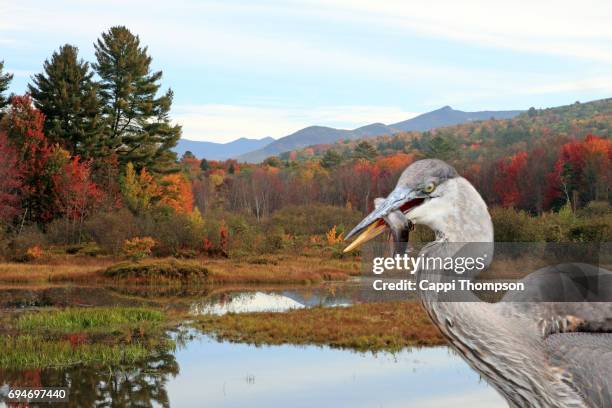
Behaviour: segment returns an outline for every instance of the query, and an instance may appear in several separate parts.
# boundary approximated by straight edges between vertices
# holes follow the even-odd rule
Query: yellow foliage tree
[[[133,165],[130,161],[126,167],[126,172],[121,182],[122,194],[127,205],[133,212],[141,212],[151,209],[159,199],[160,193],[160,189],[153,177],[143,168],[138,175]]]

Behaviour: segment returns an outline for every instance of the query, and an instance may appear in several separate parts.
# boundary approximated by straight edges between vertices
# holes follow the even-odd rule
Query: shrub
[[[99,213],[90,218],[85,224],[84,230],[86,235],[96,242],[104,252],[115,255],[120,254],[122,250],[122,245],[124,241],[140,235],[136,219],[128,209],[122,209],[118,211],[106,213]]]
[[[85,243],[72,245],[65,247],[65,253],[72,255],[84,255],[94,257],[98,256],[102,253],[102,249],[94,242],[87,242]]]
[[[49,223],[46,227],[46,234],[48,243],[55,245],[73,244],[78,242],[79,235],[72,222],[67,219],[55,219]]]
[[[612,213],[612,208],[607,201],[591,201],[582,209],[578,211],[578,215],[582,217],[592,217],[603,216],[608,215]]]
[[[26,252],[26,259],[31,261],[32,260],[36,260],[41,259],[44,253],[43,250],[39,245],[35,245],[35,246],[28,248]]]
[[[206,224],[200,213],[195,211],[190,214],[178,213],[172,212],[156,212],[139,218],[138,221],[142,235],[151,236],[157,243],[153,252],[157,256],[176,256],[187,250],[200,250],[203,237],[206,235],[205,230]]]
[[[338,233],[336,229],[336,225],[335,225],[326,233],[326,237],[328,245],[332,246],[337,244],[342,243],[344,233]]]
[[[565,242],[570,241],[570,231],[578,225],[580,221],[576,215],[574,214],[570,205],[566,204],[557,213],[551,212],[542,214],[539,220],[540,220],[541,229],[544,235],[544,240],[548,242]]]
[[[133,262],[125,262],[110,267],[103,272],[103,275],[112,278],[131,278],[143,280],[168,279],[173,280],[189,280],[206,278],[209,273],[208,269],[194,261],[170,259],[166,260],[150,260],[137,263]]]
[[[259,249],[259,253],[273,253],[278,251],[284,248],[285,244],[285,233],[282,227],[276,226],[265,233],[264,238]]]
[[[228,256],[232,258],[236,257],[245,256],[256,253],[258,246],[263,239],[261,225],[256,222],[255,219],[248,219],[244,216],[240,214],[224,214],[224,220],[226,221],[228,232]]]
[[[0,260],[7,260],[9,259],[11,254],[10,243],[9,235],[3,229],[3,227],[0,223]]]
[[[513,208],[505,208],[497,207],[490,210],[491,215],[494,226],[495,241],[500,242],[536,242],[544,240],[544,234],[539,224],[540,220],[530,215],[526,212],[521,210],[517,210]]]
[[[123,244],[123,251],[125,255],[134,261],[138,261],[143,259],[151,255],[153,247],[156,245],[156,241],[150,237],[136,237],[129,240],[125,240]]]
[[[25,226],[22,231],[13,238],[8,245],[9,249],[10,257],[19,262],[26,262],[34,259],[26,252],[30,249],[37,246],[41,248],[47,244],[47,236],[34,225],[30,226]]]
[[[12,246],[15,251],[24,253],[27,249],[36,245],[44,246],[48,243],[46,235],[35,225],[30,225],[23,228],[21,232],[15,235],[12,241]]]

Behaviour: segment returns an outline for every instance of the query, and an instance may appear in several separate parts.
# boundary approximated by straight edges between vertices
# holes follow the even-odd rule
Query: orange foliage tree
[[[170,174],[163,177],[160,184],[160,204],[173,208],[176,212],[183,213],[189,213],[193,212],[194,200],[191,184],[183,174],[176,173],[174,174]]]

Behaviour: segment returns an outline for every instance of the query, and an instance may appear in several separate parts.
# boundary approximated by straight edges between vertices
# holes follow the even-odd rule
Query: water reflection
[[[505,402],[491,389],[458,357],[444,347],[406,350],[396,354],[380,353],[376,355],[312,346],[301,347],[291,346],[257,347],[243,344],[221,343],[206,336],[197,335],[183,341],[174,355],[164,354],[135,366],[103,368],[77,367],[61,370],[33,370],[18,372],[0,372],[0,383],[26,386],[64,386],[70,388],[70,403],[57,406],[80,407],[151,407],[155,406],[170,407],[314,407],[341,406],[364,407],[422,407],[439,408],[451,406],[490,407],[506,407]]]
[[[242,344],[220,343],[205,337],[194,340],[189,347],[177,352],[176,357],[181,369],[181,374],[168,384],[168,393],[173,404],[182,407],[212,406],[217,407],[285,407],[316,407],[341,406],[364,407],[446,407],[450,406],[493,407],[506,407],[505,402],[491,389],[457,356],[444,347],[407,350],[396,354],[381,353],[377,355],[310,346],[304,347],[289,346],[257,347]]]
[[[281,312],[297,308],[320,306],[346,306],[360,301],[361,289],[357,284],[342,283],[308,287],[269,287],[261,289],[245,288],[218,288],[207,286],[196,287],[184,286],[170,287],[132,286],[102,287],[54,286],[38,288],[26,287],[6,287],[0,289],[0,309],[10,310],[47,307],[129,306],[144,306],[163,307],[179,311],[189,311],[194,314],[210,313],[215,314],[250,312]]]
[[[193,314],[211,314],[220,315],[228,313],[261,312],[281,312],[293,309],[303,308],[305,306],[287,296],[274,293],[251,292],[239,293],[233,296],[229,295],[223,296],[218,302],[201,302],[192,304],[190,311]]]
[[[176,377],[179,372],[179,365],[172,353],[162,353],[157,356],[147,359],[137,364],[106,367],[86,366],[82,365],[63,369],[37,369],[17,371],[0,371],[0,384],[5,392],[0,391],[0,401],[4,398],[1,395],[7,393],[7,385],[14,387],[65,387],[69,389],[69,402],[52,406],[65,407],[171,407],[170,399],[167,389],[168,381]],[[6,406],[0,402],[0,407]]]
[[[267,312],[284,312],[293,309],[298,309],[306,307],[321,306],[333,307],[334,306],[347,306],[353,303],[352,299],[337,293],[329,293],[322,289],[316,290],[311,289],[307,292],[296,290],[268,291],[269,292],[257,291],[234,292],[224,293],[217,296],[213,296],[192,304],[190,308],[190,314],[211,314],[220,315],[228,313]]]

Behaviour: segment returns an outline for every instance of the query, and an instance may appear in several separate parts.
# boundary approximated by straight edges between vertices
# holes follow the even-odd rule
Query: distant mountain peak
[[[337,129],[329,127],[313,125],[276,140],[262,148],[242,155],[238,157],[238,161],[259,162],[270,156],[276,155],[293,150],[315,145],[334,143],[339,140],[352,139],[362,139],[405,131],[425,131],[440,127],[449,126],[479,120],[487,120],[491,118],[504,119],[516,116],[523,111],[500,111],[466,112],[455,110],[450,106],[446,105],[436,110],[422,114],[408,120],[388,125],[381,123],[374,123],[359,127],[353,130]]]

